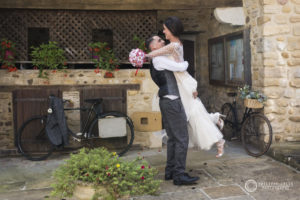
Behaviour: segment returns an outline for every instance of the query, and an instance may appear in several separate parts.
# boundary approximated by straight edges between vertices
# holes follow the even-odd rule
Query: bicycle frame
[[[70,110],[74,110],[87,111],[88,109],[88,116],[84,122],[84,125],[82,130],[81,128],[82,137],[86,137],[86,133],[88,132],[88,128],[90,124],[93,120],[95,118],[101,114],[102,112],[102,110],[101,105],[97,105],[97,103],[93,103],[91,107],[89,108],[64,108],[64,111]],[[92,116],[94,112],[95,117],[93,119]],[[100,107],[98,107],[99,111],[95,108],[98,106]]]
[[[240,131],[242,126],[246,119],[252,112],[252,108],[250,108],[246,107],[241,121],[238,120],[237,111],[237,105],[235,97],[232,104],[231,103],[233,110],[234,114],[234,118],[235,120],[233,124],[232,125],[234,129],[238,132]],[[235,135],[235,132],[234,133]]]

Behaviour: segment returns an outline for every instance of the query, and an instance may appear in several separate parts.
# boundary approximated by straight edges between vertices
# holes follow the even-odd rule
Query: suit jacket
[[[60,145],[64,145],[64,146],[68,145],[68,129],[64,112],[63,102],[62,99],[54,96],[50,96],[50,108],[52,109],[52,113],[48,113],[46,128],[46,133],[48,137],[53,144],[57,146]]]

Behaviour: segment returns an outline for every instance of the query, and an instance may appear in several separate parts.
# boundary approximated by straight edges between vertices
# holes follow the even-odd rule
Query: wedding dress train
[[[216,114],[209,114],[199,98],[194,99],[192,95],[193,91],[196,91],[197,86],[197,82],[186,72],[174,72],[175,78],[176,78],[180,94],[183,105],[184,106],[188,121],[189,133],[189,147],[196,147],[204,150],[208,150],[216,143],[222,140],[223,136],[216,124],[219,118],[219,114],[215,113]]]

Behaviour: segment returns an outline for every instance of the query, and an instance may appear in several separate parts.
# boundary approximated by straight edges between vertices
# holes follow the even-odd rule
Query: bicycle
[[[221,108],[221,113],[226,116],[224,120],[224,126],[222,132],[225,139],[230,141],[234,138],[239,138],[237,139],[242,140],[243,146],[247,153],[252,156],[258,157],[266,153],[269,149],[271,145],[272,141],[272,127],[270,122],[267,117],[263,114],[257,111],[253,111],[252,107],[246,107],[243,116],[242,121],[239,121],[237,115],[237,105],[235,97],[238,95],[235,92],[226,94],[230,97],[234,97],[233,103],[225,103]]]
[[[134,128],[132,120],[126,114],[116,111],[104,112],[102,107],[103,98],[97,99],[88,99],[84,101],[92,105],[87,108],[64,108],[64,112],[68,110],[73,110],[88,111],[88,116],[84,121],[83,129],[78,133],[74,133],[68,128],[68,135],[81,145],[80,147],[86,146],[90,148],[94,148],[102,146],[115,151],[120,157],[127,152],[133,144],[134,136]],[[42,116],[34,116],[24,122],[18,132],[17,145],[20,153],[28,159],[34,161],[44,160],[52,154],[56,146],[52,144],[47,135],[45,129],[47,125],[47,115]],[[69,100],[64,100],[64,103],[73,103]],[[50,112],[52,108],[51,107],[47,110]],[[107,135],[108,133],[113,135]]]

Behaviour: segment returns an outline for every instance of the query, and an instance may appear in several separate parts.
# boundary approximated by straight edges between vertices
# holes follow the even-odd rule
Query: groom
[[[165,180],[169,180],[173,179],[173,183],[176,185],[185,185],[195,183],[195,181],[199,180],[199,177],[191,177],[185,172],[187,151],[189,138],[188,139],[187,118],[181,100],[176,80],[173,71],[185,71],[188,66],[188,62],[178,63],[170,60],[164,56],[158,56],[153,58],[150,69],[151,76],[153,80],[159,88],[159,98],[160,96],[159,104],[162,115],[164,127],[165,127],[168,137],[167,148],[167,161],[165,171]],[[153,36],[146,41],[146,47],[152,51],[163,47],[165,44],[164,40],[157,36]],[[172,62],[172,66],[170,66],[170,62]]]

